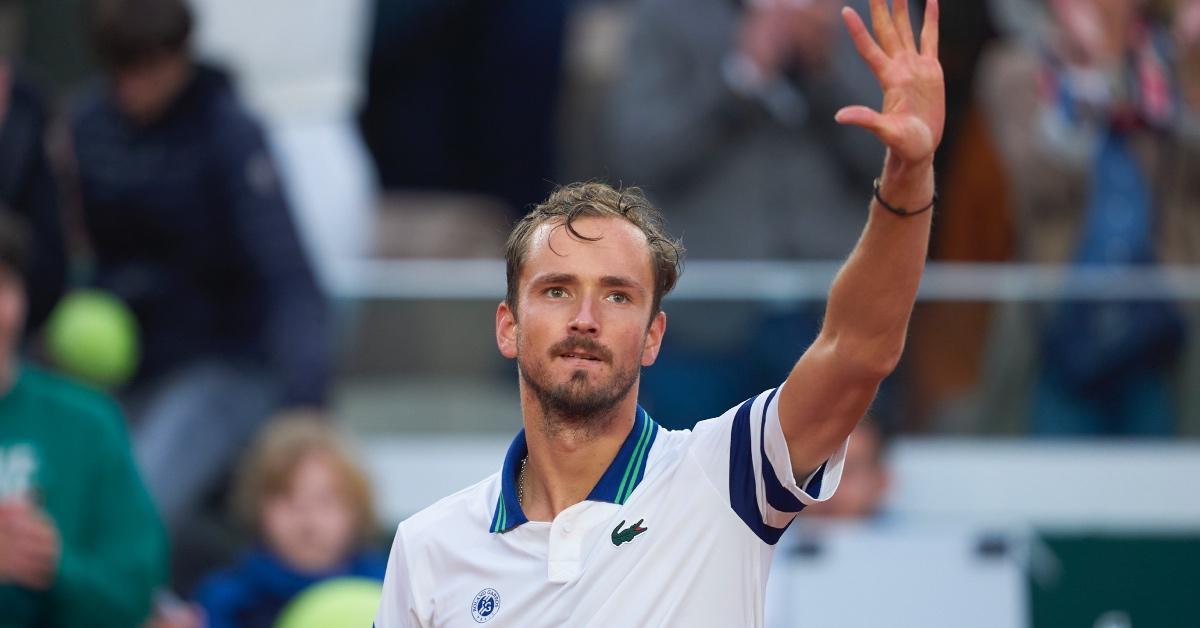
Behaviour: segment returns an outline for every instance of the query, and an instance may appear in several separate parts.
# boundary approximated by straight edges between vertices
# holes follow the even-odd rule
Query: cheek
[[[341,504],[329,506],[314,512],[309,520],[309,529],[312,534],[310,541],[315,543],[326,551],[339,552],[344,551],[353,540],[356,532],[354,514],[348,505]]]
[[[644,329],[640,327],[636,329],[631,329],[622,336],[620,348],[622,355],[628,356],[629,361],[641,363],[646,357],[648,337]]]
[[[539,358],[544,355],[550,346],[561,339],[563,335],[555,336],[548,331],[545,322],[536,320],[533,316],[527,316],[522,319],[523,324],[518,325],[515,333],[516,345],[516,350],[519,356],[526,358],[533,356]]]
[[[291,508],[283,500],[269,500],[263,507],[261,514],[263,533],[269,538],[276,540],[286,540],[291,536],[294,529],[294,516]]]

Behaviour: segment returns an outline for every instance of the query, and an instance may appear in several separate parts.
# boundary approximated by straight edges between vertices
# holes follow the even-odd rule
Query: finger
[[[49,571],[49,567],[45,561],[35,559],[31,557],[23,557],[10,563],[9,567],[10,577],[14,580],[27,584],[34,584],[43,581],[48,577]]]
[[[858,126],[873,130],[880,124],[882,116],[881,114],[867,107],[858,105],[844,107],[835,114],[835,120],[841,124]]]
[[[48,538],[49,532],[47,528],[41,524],[38,520],[31,517],[22,517],[11,522],[10,531],[14,536],[23,537],[28,542],[38,542]]]
[[[893,0],[894,23],[899,35],[901,41],[906,49],[916,51],[916,44],[912,28],[909,12],[907,0]]]
[[[47,590],[53,583],[53,575],[48,569],[46,570],[33,570],[23,573],[19,580],[23,584],[28,588],[38,590]]]
[[[868,31],[861,18],[855,10],[847,7],[842,10],[842,16],[856,48],[876,76],[880,76],[888,60],[887,56],[879,47]]]
[[[921,54],[934,59],[938,58],[939,30],[940,9],[938,5],[938,0],[927,0],[924,17],[921,39]]]
[[[46,538],[26,537],[22,551],[24,556],[34,558],[38,560],[44,560],[52,557],[55,553],[55,546],[51,539]]]
[[[872,23],[875,37],[883,51],[890,56],[898,52],[903,48],[885,0],[870,0]]]
[[[835,119],[839,124],[858,126],[867,130],[874,134],[887,146],[891,146],[898,141],[893,126],[888,124],[888,120],[883,114],[864,106],[855,105],[842,108],[835,115]]]

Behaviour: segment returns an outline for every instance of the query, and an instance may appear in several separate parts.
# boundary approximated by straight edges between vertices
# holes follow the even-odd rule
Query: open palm
[[[886,0],[870,0],[874,38],[869,33],[861,17],[851,8],[843,8],[843,18],[859,53],[869,65],[882,87],[884,96],[881,112],[859,105],[842,108],[835,117],[839,123],[856,125],[868,129],[885,143],[894,156],[906,162],[930,161],[942,137],[945,117],[945,91],[943,73],[937,56],[938,40],[938,0],[927,1],[919,48],[912,29],[906,0],[893,0],[893,9],[889,11]]]

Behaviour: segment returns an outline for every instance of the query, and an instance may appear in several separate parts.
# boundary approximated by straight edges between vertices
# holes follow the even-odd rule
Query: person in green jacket
[[[120,408],[108,396],[19,362],[18,351],[27,304],[23,286],[28,268],[28,232],[17,218],[0,207],[0,627],[132,628],[140,625],[150,612],[154,593],[167,579],[167,547],[164,529],[134,465]]]

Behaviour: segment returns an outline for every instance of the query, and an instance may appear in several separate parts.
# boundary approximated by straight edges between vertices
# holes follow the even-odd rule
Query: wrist
[[[918,161],[907,161],[890,154],[885,160],[883,172],[879,180],[878,195],[892,206],[901,207],[912,210],[924,207],[931,203],[935,197],[935,191],[932,156]]]
[[[919,184],[927,179],[932,186],[933,168],[933,153],[923,158],[915,160],[904,159],[889,150],[885,157],[883,170],[881,178],[885,186],[892,183],[899,183],[908,185]]]

